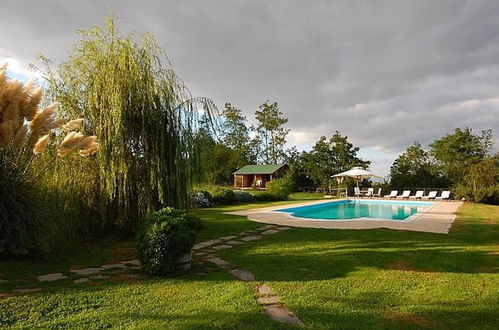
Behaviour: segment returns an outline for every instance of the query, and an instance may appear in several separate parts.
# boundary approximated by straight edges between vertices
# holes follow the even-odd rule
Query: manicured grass
[[[204,227],[198,238],[199,241],[235,234],[261,226],[262,224],[250,221],[248,221],[246,217],[223,214],[226,212],[243,210],[256,208],[290,204],[299,201],[314,200],[323,198],[323,194],[307,193],[295,193],[290,196],[289,201],[267,202],[258,202],[247,204],[239,204],[196,209],[192,211],[192,212],[200,216],[204,223]]]
[[[267,239],[222,252],[222,257],[237,265],[250,271],[277,291],[288,307],[299,315],[306,324],[313,328],[364,328],[375,329],[398,328],[422,328],[496,329],[499,322],[499,207],[475,204],[467,204],[460,209],[459,216],[450,234],[444,235],[387,230],[341,230],[293,229]]]
[[[46,257],[42,256],[30,259],[23,259],[0,261],[0,277],[4,279],[13,280],[25,277],[33,276],[56,271],[64,271],[72,267],[76,268],[83,267],[96,266],[120,260],[128,260],[135,257],[135,242],[119,240],[115,238],[107,238],[90,241],[92,242],[81,243],[74,247],[51,257]],[[0,290],[2,287],[2,283],[0,283]]]
[[[224,258],[236,265],[250,271],[280,295],[284,303],[312,329],[413,329],[426,328],[495,329],[499,321],[499,207],[476,204],[465,204],[449,235],[430,234],[389,230],[339,230],[293,229],[219,253]],[[140,281],[125,281],[117,277],[88,284],[72,284],[72,278],[51,283],[23,282],[23,286],[41,286],[43,291],[0,300],[0,327],[83,328],[107,327],[188,329],[197,328],[277,329],[286,328],[268,318],[255,301],[253,284],[238,281],[213,265],[196,265],[193,274],[169,279],[148,279]],[[70,255],[52,263],[48,261],[0,263],[0,277],[28,276],[58,270],[66,271],[71,266],[95,266],[110,261],[130,257],[133,253],[133,242],[118,242],[110,240],[89,245],[76,254]],[[233,210],[284,204],[288,202],[228,206],[196,210],[206,224],[201,236],[205,239],[227,235],[260,226],[241,217],[221,214]],[[0,284],[0,292],[14,284]]]
[[[43,328],[81,328],[88,329],[112,327],[116,328],[171,329],[216,328],[261,329],[276,329],[275,323],[266,317],[255,302],[250,288],[247,283],[236,281],[224,272],[216,269],[205,275],[193,275],[175,279],[151,279],[139,282],[102,282],[96,286],[59,284],[44,292],[0,300],[0,327]]]

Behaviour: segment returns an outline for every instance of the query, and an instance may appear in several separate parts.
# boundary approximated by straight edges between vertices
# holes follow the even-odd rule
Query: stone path
[[[266,284],[258,283],[255,275],[248,271],[235,266],[215,255],[216,252],[233,248],[238,245],[253,241],[259,240],[267,236],[279,233],[290,228],[285,226],[275,225],[265,225],[256,229],[244,231],[236,235],[226,236],[198,243],[193,248],[193,261],[202,263],[207,262],[214,264],[228,271],[231,275],[240,280],[254,284],[255,299],[269,317],[278,322],[295,325],[301,327],[305,326],[301,320],[282,303],[280,297],[269,287]],[[135,259],[112,264],[106,264],[99,267],[91,267],[79,269],[71,269],[65,274],[60,272],[41,275],[36,277],[37,282],[51,282],[70,278],[66,275],[72,274],[80,277],[72,280],[72,283],[80,285],[98,280],[107,279],[117,275],[119,279],[128,280],[141,280],[147,278],[146,275],[138,273],[126,273],[130,270],[140,270],[141,266],[139,261]],[[40,287],[33,287],[29,288],[18,288],[5,293],[0,293],[0,299],[6,298],[19,294],[23,294],[41,291]],[[8,282],[2,279],[1,282]]]
[[[37,282],[52,282],[67,279],[71,273],[72,277],[79,276],[79,278],[73,279],[72,282],[76,284],[82,284],[95,281],[111,278],[118,275],[120,279],[131,280],[143,279],[147,277],[139,273],[127,273],[127,271],[140,270],[141,266],[139,260],[133,260],[124,261],[114,264],[106,264],[99,267],[93,267],[78,269],[71,269],[64,273],[59,272],[40,275],[33,278]],[[23,287],[14,289],[9,292],[0,292],[0,299],[4,299],[16,295],[31,293],[41,291],[41,287]],[[7,280],[1,280],[1,283],[7,283]]]
[[[228,236],[204,242],[199,243],[194,246],[194,259],[199,262],[207,262],[212,263],[226,270],[233,276],[242,281],[253,283],[257,281],[255,275],[248,271],[235,266],[217,256],[212,254],[218,251],[233,248],[234,246],[248,242],[259,240],[269,235],[273,235],[291,228],[277,225],[266,225],[253,230],[249,230],[241,233],[237,236]],[[256,283],[254,287],[255,289],[255,297],[257,302],[269,317],[278,322],[295,325],[295,326],[304,327],[304,323],[291,311],[282,303],[280,297],[269,287],[265,284],[261,284]]]

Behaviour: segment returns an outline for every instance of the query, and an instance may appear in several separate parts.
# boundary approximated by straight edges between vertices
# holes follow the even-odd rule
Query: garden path
[[[235,235],[226,236],[198,243],[193,246],[193,261],[199,263],[212,263],[224,269],[237,279],[251,283],[255,294],[256,301],[270,318],[279,322],[304,327],[303,322],[283,304],[280,297],[269,287],[265,284],[258,282],[254,274],[246,270],[239,268],[220,258],[215,254],[219,251],[230,249],[238,245],[259,240],[269,235],[276,234],[291,228],[286,226],[274,225],[264,225],[252,230],[248,230]],[[140,272],[141,266],[139,260],[134,259],[111,264],[105,264],[98,267],[81,268],[77,269],[73,268],[64,273],[59,272],[40,275],[26,280],[33,285],[17,288],[7,292],[0,292],[0,299],[22,294],[37,292],[43,290],[35,283],[46,282],[52,282],[62,280],[71,280],[75,285],[89,284],[101,280],[107,279],[130,280],[141,280],[149,277]],[[6,279],[1,282],[8,282]]]

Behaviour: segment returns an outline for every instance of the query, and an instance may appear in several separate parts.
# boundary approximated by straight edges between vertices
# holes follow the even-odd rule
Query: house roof
[[[241,168],[232,174],[254,175],[255,174],[271,174],[282,168],[282,167],[286,165],[287,164],[270,164],[266,165],[247,165]]]

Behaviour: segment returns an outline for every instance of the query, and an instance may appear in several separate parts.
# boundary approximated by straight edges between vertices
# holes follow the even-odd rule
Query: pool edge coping
[[[226,212],[223,214],[246,216],[249,220],[261,223],[275,224],[303,228],[342,229],[376,229],[381,228],[424,232],[444,234],[448,233],[457,215],[457,211],[462,204],[460,201],[436,201],[432,200],[433,205],[424,210],[413,215],[405,220],[399,221],[375,218],[362,218],[339,220],[332,221],[327,219],[310,219],[295,217],[288,212],[278,211],[283,209],[327,203],[332,201],[353,200],[350,198],[344,198],[340,199],[328,199],[294,203],[295,204],[282,205],[238,211]],[[390,199],[373,199],[371,200],[388,201]],[[392,200],[390,201],[399,202],[403,202],[404,200]]]

